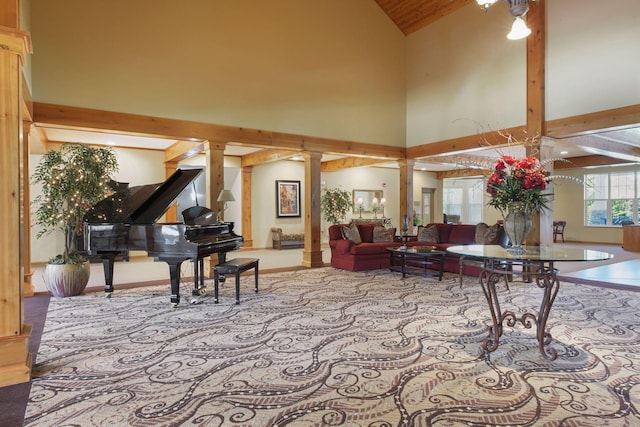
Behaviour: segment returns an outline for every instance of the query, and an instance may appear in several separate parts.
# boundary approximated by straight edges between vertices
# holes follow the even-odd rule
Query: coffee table
[[[437,276],[440,281],[442,281],[445,252],[434,250],[430,252],[419,252],[414,248],[390,247],[386,249],[390,255],[390,265],[389,270],[397,272],[401,272],[404,279],[407,274],[419,275],[426,277],[435,277],[434,273],[429,273],[426,269],[438,270]]]

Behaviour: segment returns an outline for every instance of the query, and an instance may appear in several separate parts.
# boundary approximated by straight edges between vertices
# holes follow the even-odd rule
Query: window
[[[485,184],[483,178],[452,178],[443,180],[443,211],[448,217],[452,217],[457,222],[468,224],[476,224],[483,221]]]
[[[585,175],[585,190],[584,194],[585,210],[585,225],[619,225],[627,221],[638,222],[638,198],[639,190],[636,185],[639,178],[636,172],[631,171],[627,172],[620,172],[600,174],[591,174]]]

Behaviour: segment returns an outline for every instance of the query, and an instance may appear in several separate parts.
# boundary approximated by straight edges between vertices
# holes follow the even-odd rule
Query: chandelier
[[[530,0],[500,0],[509,5],[510,14],[515,17],[515,19],[510,32],[507,34],[507,38],[511,40],[518,40],[526,37],[532,32],[527,26],[523,18],[529,10],[529,4]],[[485,11],[486,11],[499,0],[476,0],[479,6]]]

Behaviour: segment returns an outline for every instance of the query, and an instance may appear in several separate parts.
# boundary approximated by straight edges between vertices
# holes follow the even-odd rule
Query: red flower
[[[519,161],[517,167],[527,170],[532,170],[539,167],[539,160],[533,156],[529,156],[524,158]]]
[[[488,178],[487,188],[486,192],[493,196],[496,194],[496,187],[500,186],[503,182],[503,177],[500,173],[496,172],[495,172]]]
[[[505,169],[509,166],[513,166],[517,163],[517,159],[511,156],[502,156],[496,163],[495,168],[493,168],[497,171],[501,171]]]

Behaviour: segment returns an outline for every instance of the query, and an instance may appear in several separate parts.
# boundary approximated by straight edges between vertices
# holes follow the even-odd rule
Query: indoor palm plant
[[[49,260],[44,273],[45,284],[53,296],[77,295],[83,292],[89,278],[89,263],[78,251],[77,242],[83,231],[83,216],[96,203],[106,197],[110,191],[109,184],[112,175],[118,170],[116,153],[110,147],[92,147],[82,144],[64,143],[59,150],[51,150],[46,153],[36,167],[32,179],[33,184],[41,185],[41,192],[33,201],[34,212],[33,216],[36,222],[41,228],[35,237],[39,238],[55,231],[63,232],[64,240],[64,251]]]
[[[326,220],[332,224],[338,224],[345,218],[347,213],[352,209],[351,195],[348,191],[337,188],[332,189],[325,189],[321,199],[321,210]]]

